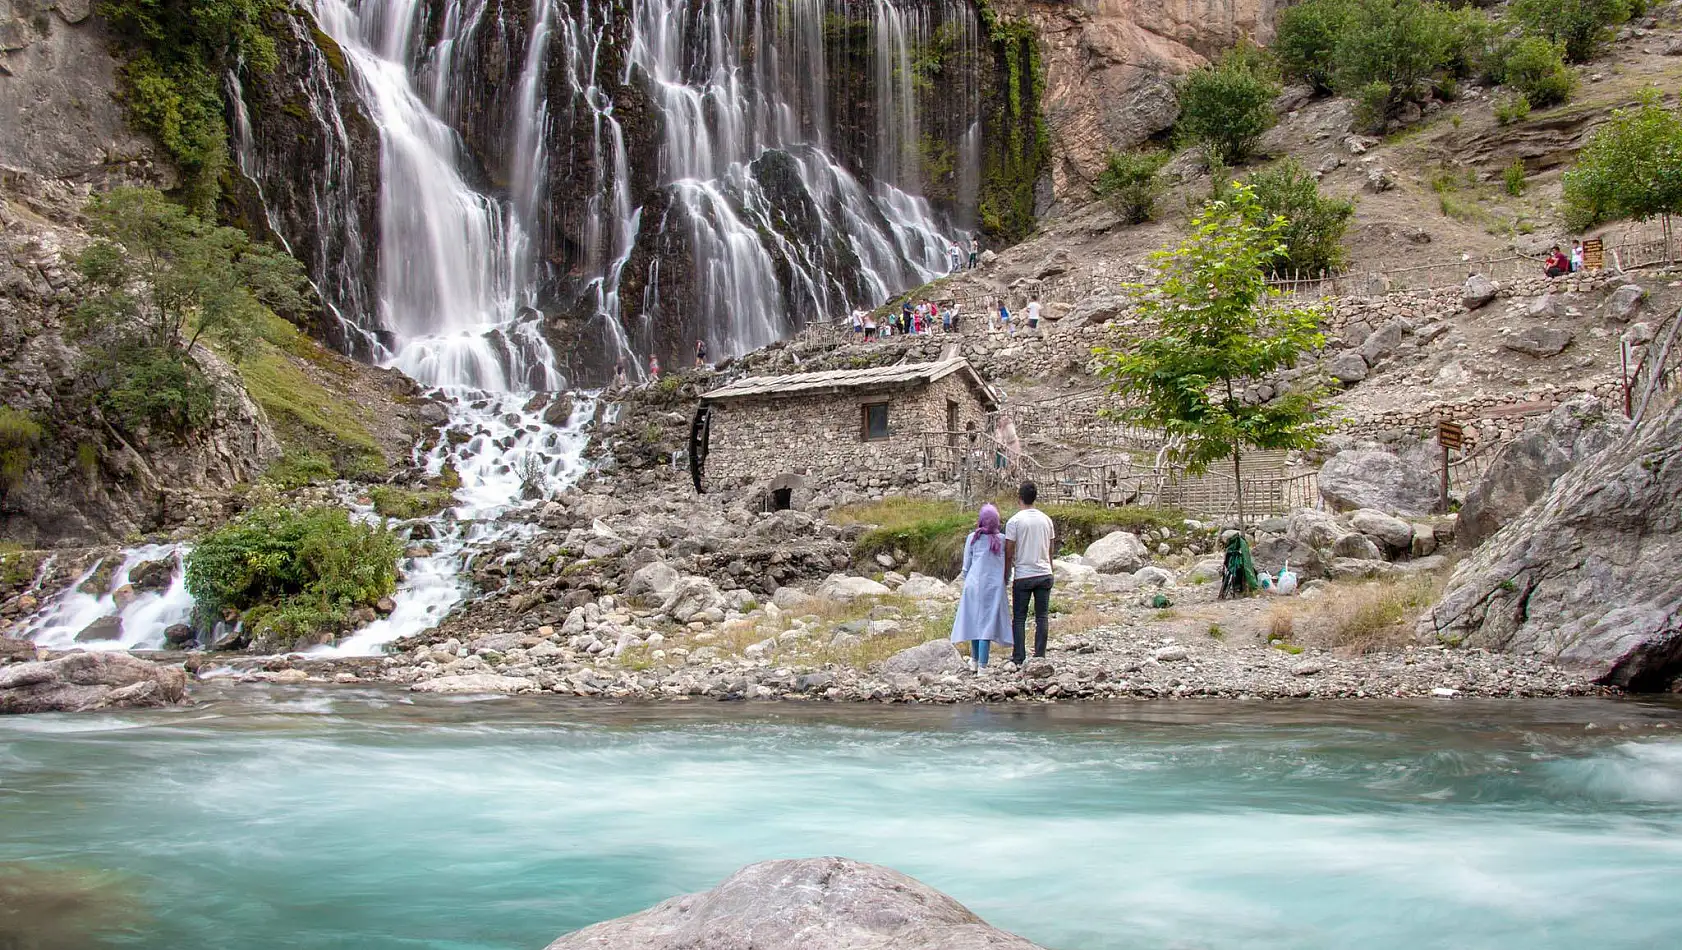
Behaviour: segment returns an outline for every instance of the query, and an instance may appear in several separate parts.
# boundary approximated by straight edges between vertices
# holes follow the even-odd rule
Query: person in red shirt
[[[1549,278],[1561,276],[1569,272],[1570,268],[1570,261],[1564,254],[1559,246],[1555,244],[1544,261],[1544,274]]]

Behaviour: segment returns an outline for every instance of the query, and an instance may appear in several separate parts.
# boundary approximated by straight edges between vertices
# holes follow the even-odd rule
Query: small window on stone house
[[[887,440],[890,436],[888,418],[888,402],[877,402],[861,405],[861,437],[863,441],[874,441]]]

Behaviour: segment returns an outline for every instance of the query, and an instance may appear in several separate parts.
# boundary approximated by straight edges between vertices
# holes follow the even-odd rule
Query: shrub
[[[1545,108],[1565,102],[1570,96],[1575,86],[1575,76],[1565,64],[1563,45],[1533,36],[1520,39],[1506,55],[1503,71],[1505,82],[1520,92],[1533,108]]]
[[[1628,20],[1633,12],[1632,0],[1512,0],[1508,13],[1530,32],[1541,38],[1562,44],[1564,54],[1571,62],[1582,63],[1592,59],[1610,39],[1614,27]]]
[[[1319,92],[1333,91],[1334,57],[1335,48],[1349,20],[1355,0],[1307,0],[1279,12],[1276,21],[1276,33],[1273,47],[1285,75],[1305,80]]]
[[[182,434],[203,427],[214,416],[217,400],[215,387],[185,353],[169,348],[139,345],[115,347],[95,353],[88,363],[89,370],[100,383],[100,391],[96,399],[101,408],[110,414],[118,427],[132,434],[145,429]]]
[[[1361,98],[1364,118],[1379,132],[1403,103],[1421,97],[1425,81],[1440,74],[1457,72],[1471,43],[1468,18],[1433,0],[1361,0],[1352,7],[1333,52],[1333,84],[1338,91]]]
[[[1528,99],[1523,93],[1509,91],[1499,95],[1494,99],[1492,108],[1494,116],[1498,124],[1503,126],[1523,121],[1530,115],[1531,107]]]
[[[1503,171],[1503,177],[1505,189],[1510,196],[1517,197],[1523,196],[1525,188],[1526,171],[1522,159],[1515,158]]]
[[[395,590],[401,542],[383,528],[352,521],[344,510],[325,506],[300,511],[274,505],[254,510],[201,538],[186,559],[186,585],[201,610],[211,612],[229,609],[248,612],[255,634],[276,633],[293,637],[324,630],[341,621],[351,607],[372,604]]]
[[[410,519],[437,514],[453,503],[453,495],[447,491],[412,490],[390,485],[382,485],[372,488],[370,495],[374,509],[381,516],[402,519]]]
[[[1229,51],[1220,61],[1191,72],[1180,83],[1179,96],[1181,109],[1177,127],[1182,135],[1202,149],[1209,158],[1228,165],[1243,161],[1250,153],[1260,135],[1272,125],[1275,119],[1271,103],[1279,92],[1279,85],[1259,64],[1255,54],[1239,49]]]
[[[1281,234],[1287,253],[1272,259],[1265,265],[1271,274],[1278,275],[1294,271],[1315,273],[1334,269],[1343,262],[1345,255],[1342,239],[1354,212],[1354,202],[1322,195],[1312,174],[1293,159],[1280,162],[1269,169],[1252,174],[1247,181],[1265,212],[1285,218],[1286,225]]]
[[[20,487],[24,476],[33,460],[33,452],[43,438],[43,429],[29,414],[0,405],[0,502]]]
[[[1565,173],[1563,194],[1566,223],[1574,229],[1581,229],[1603,220],[1627,217],[1643,220],[1682,212],[1682,177],[1675,171],[1682,166],[1682,116],[1664,108],[1658,90],[1644,90],[1637,108],[1614,110],[1610,119],[1597,129],[1579,154],[1577,164]]]
[[[1127,224],[1136,224],[1151,220],[1154,216],[1156,201],[1163,189],[1164,184],[1159,173],[1169,157],[1165,150],[1110,153],[1105,170],[1098,176],[1096,191],[1109,202]]]
[[[264,472],[263,480],[283,491],[289,491],[334,480],[339,476],[330,460],[325,456],[318,453],[305,451],[289,451]]]

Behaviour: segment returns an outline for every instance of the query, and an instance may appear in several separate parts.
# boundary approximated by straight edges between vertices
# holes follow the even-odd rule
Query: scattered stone
[[[862,597],[884,596],[893,593],[886,586],[868,578],[836,574],[832,574],[822,582],[817,591],[817,595],[820,599],[845,602]]]
[[[1407,522],[1378,510],[1368,509],[1359,509],[1350,516],[1350,524],[1357,531],[1379,542],[1392,551],[1407,551],[1411,545],[1414,531],[1412,525]]]
[[[1439,488],[1431,472],[1390,452],[1358,449],[1339,452],[1323,466],[1318,479],[1320,494],[1335,510],[1370,509],[1409,516],[1422,516],[1433,510],[1438,500]]]
[[[1367,362],[1360,353],[1352,350],[1347,350],[1332,358],[1326,365],[1326,372],[1343,383],[1350,384],[1362,381],[1367,377],[1369,370]]]
[[[1438,698],[1452,698],[1458,694],[1458,690],[1452,688],[1440,687],[1431,689],[1431,696]]]
[[[1569,329],[1537,326],[1532,326],[1503,338],[1502,345],[1506,349],[1539,358],[1555,356],[1564,350],[1574,339],[1574,334]]]
[[[121,617],[116,615],[108,615],[94,620],[75,635],[75,641],[79,643],[109,641],[118,641],[122,639],[123,633],[123,623]]]
[[[1620,323],[1627,323],[1639,313],[1648,292],[1636,284],[1625,284],[1614,289],[1607,297],[1602,306],[1602,311],[1606,319]]]
[[[1125,531],[1114,531],[1089,545],[1084,555],[1085,560],[1098,572],[1107,574],[1132,573],[1144,565],[1149,556],[1149,551],[1136,535]]]
[[[465,693],[488,693],[509,694],[532,691],[538,688],[532,680],[490,673],[470,673],[443,676],[413,684],[410,689],[415,692],[460,694]]]
[[[965,667],[956,650],[948,639],[942,638],[900,651],[880,664],[881,672],[892,674],[908,674],[961,672]]]
[[[1488,278],[1480,274],[1474,274],[1469,277],[1463,286],[1461,301],[1463,307],[1468,310],[1475,310],[1484,306],[1496,298],[1499,292],[1498,285]]]
[[[1381,166],[1377,166],[1368,170],[1365,179],[1364,187],[1369,191],[1376,194],[1390,190],[1395,187],[1395,181],[1389,170]]]
[[[1323,671],[1324,667],[1320,661],[1311,659],[1302,661],[1293,666],[1291,671],[1292,675],[1302,677],[1317,675]]]
[[[1172,572],[1163,568],[1155,566],[1145,566],[1134,572],[1131,576],[1141,586],[1151,586],[1158,587],[1171,586],[1175,580]]]
[[[164,635],[166,645],[173,648],[183,648],[197,643],[197,633],[192,627],[186,624],[175,624],[165,628]]]
[[[1179,662],[1188,659],[1188,653],[1185,647],[1178,645],[1169,645],[1156,650],[1154,654],[1155,660],[1159,662]]]
[[[1526,308],[1526,314],[1532,318],[1546,318],[1551,319],[1565,316],[1565,306],[1559,296],[1552,294],[1547,294],[1531,299]]]

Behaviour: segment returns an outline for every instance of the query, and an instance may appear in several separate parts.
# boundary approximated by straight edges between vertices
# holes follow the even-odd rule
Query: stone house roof
[[[988,411],[996,411],[1002,405],[998,396],[966,359],[957,357],[934,362],[898,365],[851,370],[839,370],[771,376],[745,377],[700,396],[703,403],[757,397],[815,396],[857,391],[879,391],[910,388],[931,383],[959,372]]]

